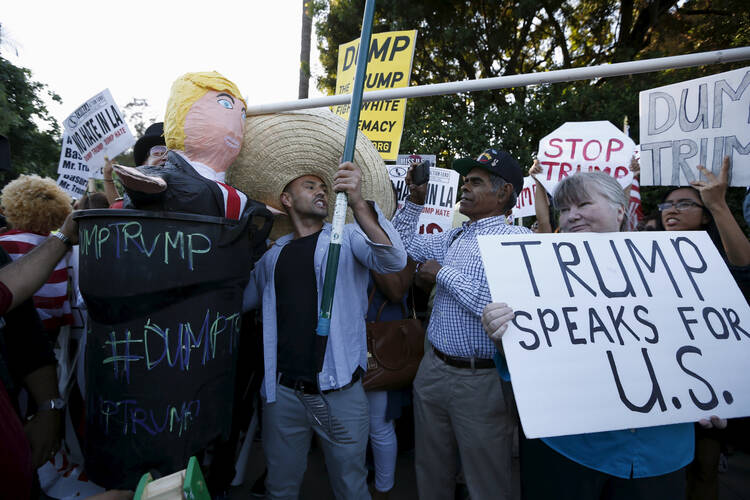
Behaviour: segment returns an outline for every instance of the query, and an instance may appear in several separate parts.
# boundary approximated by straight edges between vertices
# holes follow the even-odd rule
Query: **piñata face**
[[[245,116],[245,107],[242,101],[227,93],[209,90],[206,94],[195,102],[190,109],[185,120],[185,153],[191,160],[200,162],[210,167],[217,172],[225,172],[238,155],[242,144]]]

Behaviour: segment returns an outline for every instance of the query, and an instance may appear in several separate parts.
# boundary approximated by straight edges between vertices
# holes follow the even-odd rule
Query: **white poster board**
[[[601,170],[616,178],[625,189],[631,182],[633,175],[629,168],[630,161],[636,150],[636,145],[628,136],[608,121],[593,121],[589,122],[567,122],[540,140],[537,158],[544,172],[536,176],[548,193],[553,194],[557,183],[569,175],[579,171]]]
[[[135,141],[123,116],[108,89],[106,89],[88,100],[64,120],[65,131],[70,137],[89,169],[92,177],[99,179],[103,179],[102,168],[105,163],[105,156],[113,158],[133,146]]]
[[[64,173],[62,173],[58,176],[57,185],[66,192],[74,199],[79,199],[86,193],[89,177],[85,177],[81,175]]]
[[[513,218],[521,218],[529,216],[535,216],[535,181],[532,177],[528,176],[524,178],[523,188],[512,211]]]
[[[714,415],[726,418],[750,416],[750,308],[706,232],[624,232],[608,233],[478,236],[478,240],[493,301],[505,302],[515,310],[515,318],[503,337],[503,346],[523,427],[528,438],[547,437],[696,421]]]
[[[455,170],[430,167],[430,177],[425,204],[418,223],[418,234],[429,234],[446,231],[452,228],[454,209],[458,188],[459,174]],[[405,177],[408,169],[407,165],[389,165],[388,170],[389,176],[396,189],[397,195],[398,208],[402,207],[409,194],[408,187],[405,182]],[[423,159],[427,155],[421,155]]]
[[[691,181],[704,179],[696,167],[701,164],[718,176],[723,157],[730,156],[732,167],[730,181],[730,186],[750,186],[750,67],[731,71],[640,92],[639,99],[641,158],[641,185],[686,185]]]
[[[78,175],[84,177],[90,177],[90,170],[80,154],[77,148],[71,139],[69,134],[67,131],[63,133],[62,145],[60,159],[58,167],[58,174]]]

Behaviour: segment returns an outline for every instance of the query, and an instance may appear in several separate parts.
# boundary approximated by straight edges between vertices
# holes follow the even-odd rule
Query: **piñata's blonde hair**
[[[164,122],[164,134],[166,145],[169,149],[184,150],[185,135],[184,128],[185,120],[192,105],[210,90],[225,92],[242,101],[246,107],[246,103],[236,85],[217,72],[205,72],[185,73],[173,83],[167,105]]]
[[[72,210],[70,196],[57,186],[56,182],[52,179],[33,175],[21,175],[4,187],[1,194],[2,198],[1,202],[6,219],[13,229],[42,234],[46,234],[60,227]]]

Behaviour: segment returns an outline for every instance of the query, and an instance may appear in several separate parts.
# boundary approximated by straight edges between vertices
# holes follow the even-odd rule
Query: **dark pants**
[[[527,439],[521,435],[520,448],[521,494],[522,500],[668,500],[685,498],[685,472],[684,468],[668,474],[652,477],[628,479],[619,478],[581,465],[561,455],[538,439]]]

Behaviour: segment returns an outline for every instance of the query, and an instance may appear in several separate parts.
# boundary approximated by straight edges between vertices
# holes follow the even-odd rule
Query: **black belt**
[[[317,383],[304,380],[295,379],[280,372],[277,377],[277,383],[288,388],[299,391],[305,394],[319,394]],[[361,378],[362,374],[361,368],[358,368],[353,374],[350,382],[347,384],[339,388],[320,391],[321,394],[326,394],[347,389],[351,387]]]
[[[493,359],[477,358],[467,358],[450,356],[441,352],[437,348],[433,347],[433,350],[436,356],[442,360],[448,365],[459,368],[482,369],[496,368]]]

